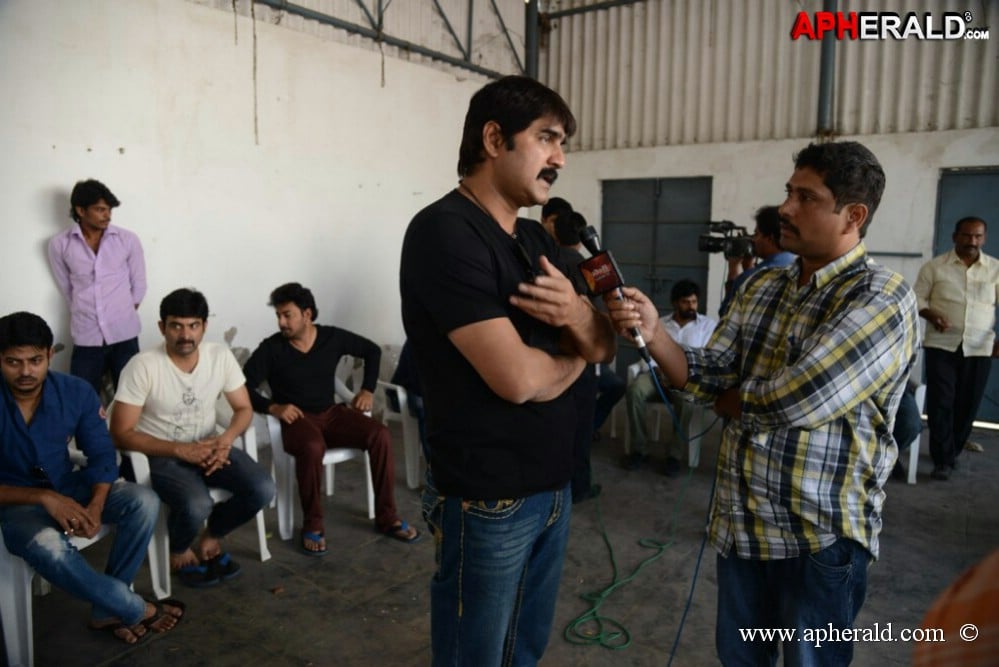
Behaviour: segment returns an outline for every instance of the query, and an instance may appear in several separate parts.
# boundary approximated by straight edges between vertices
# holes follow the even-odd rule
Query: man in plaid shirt
[[[773,664],[781,647],[776,641],[744,640],[740,628],[796,628],[798,640],[783,642],[786,664],[843,665],[852,659],[852,641],[822,643],[799,641],[807,628],[849,630],[864,600],[868,561],[877,557],[885,483],[899,452],[892,436],[893,421],[919,342],[915,296],[901,276],[870,261],[862,240],[884,190],[885,175],[873,153],[857,142],[811,144],[797,155],[781,208],[781,247],[800,256],[791,266],[758,271],[742,285],[705,349],[678,346],[659,324],[657,311],[647,297],[633,287],[624,289],[629,300],[608,302],[613,321],[623,332],[637,326],[670,385],[714,401],[718,413],[726,417],[708,534],[718,553],[718,601],[716,645],[722,664]]]

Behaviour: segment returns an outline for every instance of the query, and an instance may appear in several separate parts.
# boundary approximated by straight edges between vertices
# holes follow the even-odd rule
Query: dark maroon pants
[[[282,423],[282,439],[286,453],[294,456],[300,497],[304,516],[303,527],[305,531],[323,532],[323,516],[321,486],[323,475],[322,460],[328,448],[355,448],[367,451],[370,458],[376,510],[376,525],[379,530],[386,530],[399,521],[394,498],[394,458],[389,431],[385,427],[356,409],[343,404],[337,404],[320,413],[308,413],[291,424]]]

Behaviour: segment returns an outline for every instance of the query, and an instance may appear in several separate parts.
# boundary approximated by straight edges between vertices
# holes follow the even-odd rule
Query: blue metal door
[[[708,231],[708,222],[711,218],[711,201],[712,179],[708,177],[607,180],[602,182],[602,245],[612,251],[627,284],[635,286],[648,295],[663,316],[671,312],[670,292],[674,283],[682,279],[692,280],[701,287],[700,312],[705,312],[707,299],[708,255],[698,251],[697,236]],[[637,350],[621,345],[616,367],[621,374],[627,365],[638,360]]]

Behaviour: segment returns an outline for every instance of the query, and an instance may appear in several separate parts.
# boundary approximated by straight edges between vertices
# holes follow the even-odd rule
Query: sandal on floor
[[[414,534],[411,536],[407,536],[410,527],[407,521],[403,520],[399,525],[380,530],[382,534],[405,543],[410,544],[417,542],[423,537],[419,530],[414,528]]]
[[[215,575],[221,581],[227,581],[241,575],[241,566],[234,560],[230,556],[226,551],[204,562],[209,572]]]
[[[140,621],[140,624],[146,628],[149,632],[162,633],[167,632],[176,628],[183,618],[185,609],[184,603],[174,599],[168,599],[161,601],[146,600],[149,604],[153,605],[156,611],[153,615]],[[173,619],[174,623],[173,627],[165,629],[157,629],[156,624],[166,618]],[[170,613],[166,611],[165,606],[169,606],[179,608],[182,613],[178,616]]]
[[[176,608],[180,611],[179,615],[173,616],[179,621],[184,618],[186,611],[186,604],[178,599],[172,598],[167,598],[162,600],[149,599],[145,599],[145,601],[154,606],[160,605],[165,607],[168,606]]]
[[[329,549],[324,545],[317,549],[311,549],[306,546],[306,541],[312,542],[318,546],[322,544],[325,540],[324,533],[320,532],[303,531],[301,534],[300,550],[308,555],[317,557],[326,555]]]
[[[195,588],[207,588],[218,584],[221,580],[219,576],[215,571],[204,564],[187,565],[175,570],[179,580],[184,585]]]
[[[132,627],[141,626],[145,627],[141,622],[135,626],[130,626],[120,621],[101,626],[88,625],[88,628],[94,632],[107,633],[119,641],[129,645],[135,645],[144,638],[148,632],[145,632],[141,635],[136,634]],[[127,637],[116,633],[122,629],[126,630],[136,640],[132,641],[128,641]]]

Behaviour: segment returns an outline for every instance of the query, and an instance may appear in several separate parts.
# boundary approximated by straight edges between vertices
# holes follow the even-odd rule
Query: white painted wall
[[[246,18],[237,19],[238,43],[234,43],[233,15],[179,0],[4,0],[0,2],[0,79],[6,102],[0,106],[0,201],[4,202],[0,313],[29,309],[50,321],[58,341],[69,345],[67,310],[51,278],[45,255],[46,240],[73,222],[68,218],[69,192],[77,180],[93,177],[105,182],[122,202],[112,221],[138,233],[145,247],[150,291],[141,308],[143,347],[160,340],[156,325],[160,298],[177,287],[194,286],[206,293],[212,312],[207,338],[221,341],[224,329],[237,327],[234,345],[251,347],[277,329],[266,299],[273,286],[296,279],[315,291],[322,322],[341,325],[383,343],[403,342],[398,293],[398,261],[404,228],[415,212],[454,186],[460,130],[469,97],[483,82],[386,57],[383,88],[379,54],[326,41],[263,23],[257,23],[259,146],[254,139],[252,27]],[[69,355],[60,354],[54,365],[66,369]]]
[[[386,57],[384,88],[379,54],[322,40],[265,23],[257,23],[259,145],[254,140],[251,24],[237,18],[237,44],[231,14],[179,0],[0,0],[0,79],[7,98],[0,108],[0,200],[3,204],[0,314],[27,308],[51,322],[59,342],[69,343],[67,311],[54,285],[45,258],[46,240],[70,223],[67,198],[74,181],[92,176],[105,182],[123,202],[113,221],[139,233],[146,250],[151,290],[141,309],[144,347],[160,340],[155,325],[160,298],[178,286],[196,286],[207,294],[213,314],[208,337],[220,341],[225,329],[236,327],[235,345],[253,347],[276,328],[266,304],[268,292],[283,281],[298,280],[315,289],[322,321],[345,326],[380,342],[401,343],[397,272],[403,230],[414,213],[453,186],[461,124],[469,96],[484,83]],[[600,181],[605,178],[713,176],[712,217],[751,225],[750,216],[763,203],[779,203],[800,140],[682,146],[570,154],[554,194],[568,198],[593,224],[600,224]],[[867,241],[870,249],[923,253],[923,259],[888,262],[911,280],[931,251],[938,175],[940,168],[999,164],[999,133],[992,129],[861,137],[885,165],[889,186]],[[717,311],[724,270],[722,258],[714,255],[708,289],[708,312]]]
[[[690,145],[643,149],[571,153],[552,194],[568,199],[599,230],[601,207],[601,181],[610,179],[709,176],[713,178],[712,220],[729,219],[752,230],[754,210],[765,204],[780,204],[784,198],[784,186],[793,169],[792,155],[809,143],[805,140],[790,140],[728,144]],[[842,138],[860,141],[873,151],[886,171],[887,188],[865,239],[868,251],[922,253],[922,258],[881,258],[876,260],[903,274],[910,283],[914,282],[920,266],[932,256],[933,233],[936,214],[937,186],[941,168],[999,166],[999,134],[994,127],[989,129],[852,137]],[[718,313],[726,270],[722,255],[712,254],[710,262],[707,313]]]

